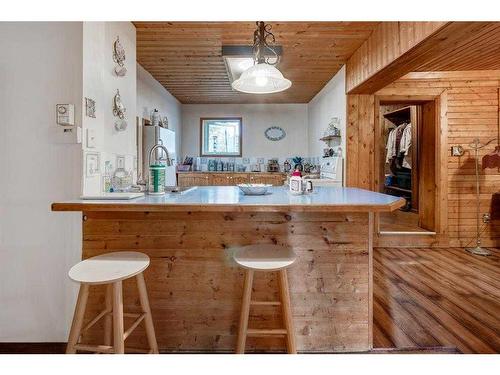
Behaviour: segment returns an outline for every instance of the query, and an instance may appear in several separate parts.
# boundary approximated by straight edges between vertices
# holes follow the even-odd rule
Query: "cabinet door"
[[[207,174],[197,174],[192,177],[192,185],[190,186],[206,186],[211,185],[210,176]]]
[[[280,174],[276,174],[278,175],[270,175],[269,178],[270,183],[274,186],[282,186],[284,183],[285,179],[284,175]]]
[[[256,174],[250,176],[250,181],[251,183],[255,183],[270,184],[274,186],[282,186],[284,182],[284,178],[282,174]]]
[[[184,187],[187,186],[192,186],[191,183],[191,179],[189,175],[183,174],[178,174],[178,186]]]
[[[249,176],[249,182],[255,184],[259,183],[262,184],[268,183],[265,181],[265,177],[262,175],[256,174],[253,174]]]
[[[246,174],[235,174],[232,176],[232,185],[236,185],[240,184],[249,183],[249,176]]]
[[[212,175],[212,185],[217,186],[228,186],[232,185],[232,180],[230,175],[228,174],[223,173],[219,174],[216,174]]]
[[[209,176],[208,174],[200,173],[190,173],[188,174],[179,174],[178,177],[178,185],[181,186],[185,187],[196,186],[205,186],[210,185],[210,181]]]

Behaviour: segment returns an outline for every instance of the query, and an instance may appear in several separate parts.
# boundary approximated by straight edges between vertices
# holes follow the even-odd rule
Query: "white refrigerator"
[[[176,158],[175,137],[175,133],[174,131],[157,126],[142,126],[142,163],[139,164],[142,165],[142,180],[147,181],[149,170],[148,160],[150,151],[153,146],[157,144],[162,144],[168,150],[169,156],[172,162],[171,166],[166,166],[166,186],[176,186],[176,168],[177,162]],[[165,158],[166,156],[162,149],[156,149],[156,158]]]

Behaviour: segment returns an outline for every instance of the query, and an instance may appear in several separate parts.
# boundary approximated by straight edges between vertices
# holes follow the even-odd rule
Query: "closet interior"
[[[391,232],[432,232],[434,228],[434,195],[435,191],[434,170],[435,140],[435,109],[434,102],[416,103],[381,104],[379,110],[379,123],[381,138],[384,149],[381,153],[380,168],[380,192],[405,198],[407,203],[404,207],[394,213],[381,216],[380,230]]]

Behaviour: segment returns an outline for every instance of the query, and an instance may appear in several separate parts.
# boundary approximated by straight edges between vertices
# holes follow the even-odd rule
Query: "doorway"
[[[378,115],[375,120],[378,139],[377,182],[378,191],[384,193],[405,198],[407,205],[392,213],[386,213],[380,214],[379,223],[379,231],[381,235],[400,234],[436,235],[436,163],[438,131],[437,106],[435,100],[417,101],[408,101],[378,101]]]

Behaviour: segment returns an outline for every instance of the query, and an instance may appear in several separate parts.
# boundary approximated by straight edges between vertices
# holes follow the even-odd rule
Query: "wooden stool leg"
[[[248,323],[250,308],[251,297],[254,271],[252,270],[246,270],[245,275],[243,292],[242,303],[237,343],[236,353],[243,354],[245,350],[245,346],[247,333]]]
[[[107,314],[104,318],[104,345],[108,346],[112,346],[112,318],[111,314]],[[112,284],[107,284],[106,286],[105,305],[105,309],[110,312],[114,311],[113,310],[113,288]]]
[[[155,354],[159,354],[158,347],[152,317],[146,286],[144,279],[143,273],[141,273],[136,276],[139,293],[140,301],[143,312],[146,314],[144,319],[145,323],[146,333],[150,349]]]
[[[290,296],[288,281],[287,277],[287,273],[285,269],[279,271],[279,284],[280,294],[282,306],[282,311],[285,328],[287,331],[286,340],[288,353],[293,354],[297,354],[296,348],[295,335],[293,321],[293,317],[291,309]]]
[[[114,351],[115,354],[124,354],[124,330],[123,303],[122,286],[122,282],[121,281],[113,283],[113,329],[114,337],[113,341]]]
[[[75,354],[76,352],[75,346],[78,342],[80,335],[83,323],[84,315],[89,293],[89,284],[81,284],[80,287],[77,301],[74,314],[71,328],[68,340],[66,351],[67,354]]]

